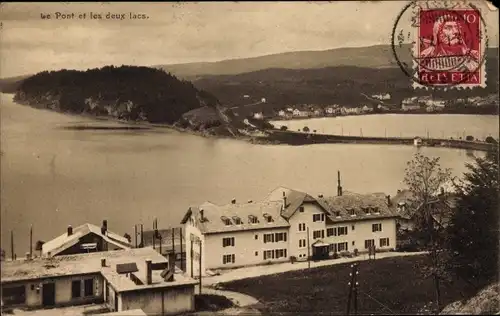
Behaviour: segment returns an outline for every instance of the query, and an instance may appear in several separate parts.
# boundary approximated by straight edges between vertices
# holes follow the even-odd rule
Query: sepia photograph
[[[0,272],[1,314],[17,316],[152,315],[204,316],[209,315],[500,315],[499,102],[499,9],[496,2],[484,0],[389,0],[383,1],[143,2],[0,2]]]

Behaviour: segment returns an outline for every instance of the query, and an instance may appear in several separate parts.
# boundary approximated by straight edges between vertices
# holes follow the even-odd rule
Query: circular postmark
[[[454,1],[413,1],[405,6],[396,19],[391,36],[392,51],[397,63],[401,69],[413,82],[414,87],[426,87],[477,86],[482,83],[487,46],[486,25],[479,9],[470,3]]]

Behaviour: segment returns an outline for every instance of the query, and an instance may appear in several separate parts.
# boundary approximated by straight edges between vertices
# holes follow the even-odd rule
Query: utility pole
[[[143,224],[140,224],[141,226],[141,248],[144,247],[144,243],[143,232]]]
[[[152,239],[153,243],[153,249],[155,249],[156,229],[155,223],[156,225],[156,219],[153,219],[153,235]]]
[[[171,229],[172,245],[172,250],[173,256],[175,259],[174,263],[176,260],[175,243],[175,227],[172,227]]]
[[[310,247],[309,232],[309,227],[307,227],[307,240],[308,256],[308,268],[310,268]]]
[[[183,266],[183,236],[182,227],[180,227],[180,266],[181,270],[185,271],[185,268]]]
[[[12,230],[11,231],[11,256],[12,260],[15,260],[14,247],[14,234]]]
[[[201,296],[202,290],[202,243],[200,238],[199,242],[200,246],[200,252],[199,259],[200,257],[199,264],[199,293]]]
[[[137,238],[138,234],[137,229],[137,224],[135,224],[134,227],[135,245],[135,248],[137,248]]]
[[[32,248],[33,244],[33,225],[31,225],[30,228],[30,259],[34,258],[33,257],[33,246]]]
[[[351,279],[349,283],[347,284],[350,286],[349,289],[347,308],[347,310],[346,314],[350,316],[350,312],[352,297],[354,293],[354,313],[356,316],[357,312],[357,288],[358,284],[357,279],[358,270],[357,272],[358,266],[357,262],[351,265],[352,271],[350,274]]]
[[[191,278],[195,277],[194,276],[193,269],[193,239],[191,236],[190,241],[190,259],[191,263],[190,261],[191,273]]]

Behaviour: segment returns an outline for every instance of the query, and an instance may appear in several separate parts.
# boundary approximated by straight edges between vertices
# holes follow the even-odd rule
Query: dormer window
[[[371,207],[365,207],[364,210],[365,214],[367,215],[371,215]]]
[[[374,207],[373,210],[375,214],[380,214],[379,207]]]
[[[249,215],[248,218],[248,222],[251,224],[257,224],[258,222],[258,221],[257,217],[253,215]]]
[[[271,215],[267,213],[263,214],[264,217],[268,223],[272,223],[274,221]]]
[[[356,216],[356,214],[354,208],[348,208],[347,210],[350,216]]]
[[[226,226],[230,226],[231,224],[231,223],[230,219],[224,216],[222,216],[221,219],[224,223]]]
[[[237,225],[241,225],[242,223],[241,219],[237,216],[234,216],[232,217],[235,224]]]
[[[340,217],[340,211],[336,211],[335,213],[336,217]]]

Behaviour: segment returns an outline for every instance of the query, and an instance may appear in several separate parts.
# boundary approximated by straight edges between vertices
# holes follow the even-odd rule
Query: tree
[[[435,210],[431,210],[430,202],[435,199],[445,184],[451,180],[451,169],[442,169],[439,163],[440,157],[430,158],[418,153],[407,164],[404,181],[413,197],[409,202],[410,206],[410,216],[415,220],[415,227],[421,237],[421,242],[429,251],[429,266],[424,268],[424,272],[428,277],[432,277],[434,282],[436,299],[436,309],[439,314],[440,308],[440,280],[445,277],[443,266],[438,255],[441,248],[443,239],[442,232],[435,224],[433,217]]]
[[[466,135],[466,140],[469,141],[474,141],[474,137],[470,135],[468,135],[467,137]]]
[[[451,270],[457,277],[467,281],[473,291],[477,290],[486,282],[498,276],[498,265],[499,247],[498,243],[499,221],[498,203],[499,191],[498,177],[499,173],[498,156],[498,148],[494,148],[484,157],[476,157],[474,163],[466,163],[468,171],[464,175],[464,179],[456,185],[458,193],[456,207],[448,228],[448,238],[447,247],[449,251],[452,265]]]
[[[280,127],[280,130],[283,131],[287,131],[288,129],[288,127],[284,125]]]
[[[309,132],[310,130],[306,125],[303,129],[303,132]]]
[[[496,144],[497,142],[492,136],[488,136],[487,138],[486,136],[485,142],[487,143]]]

